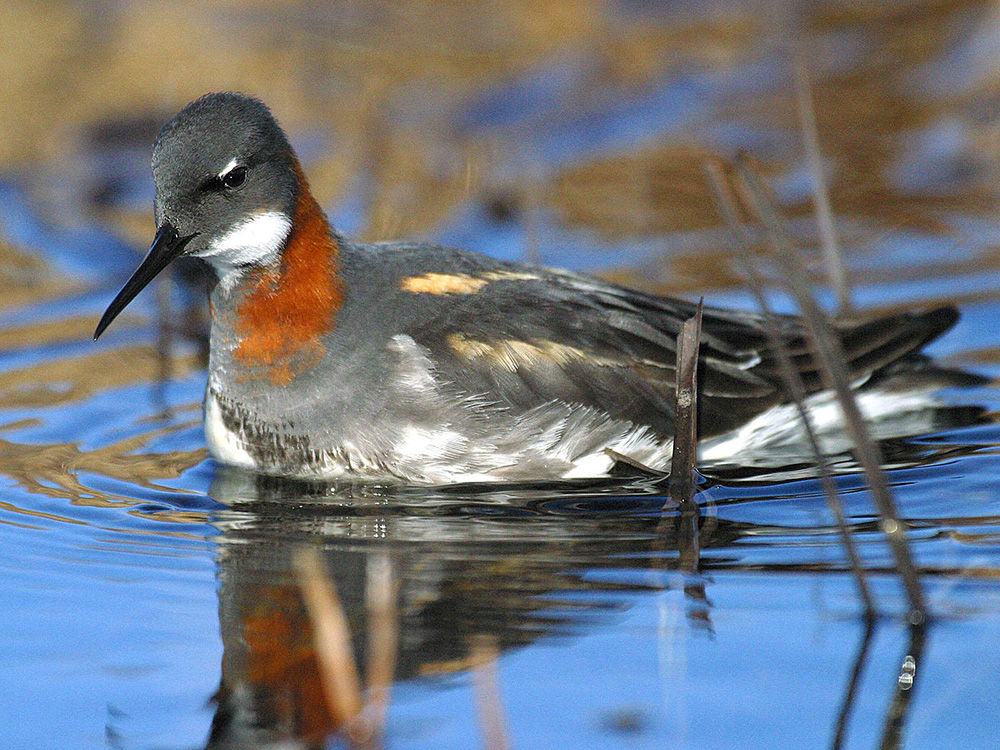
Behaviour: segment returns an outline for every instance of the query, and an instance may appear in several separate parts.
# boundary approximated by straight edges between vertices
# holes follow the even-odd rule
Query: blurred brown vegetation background
[[[13,2],[0,5],[5,42],[0,58],[0,171],[28,177],[53,221],[104,221],[140,246],[149,238],[148,202],[108,199],[103,174],[130,160],[142,171],[159,124],[187,102],[208,90],[237,90],[258,95],[271,106],[302,152],[316,194],[327,207],[361,199],[360,222],[352,232],[370,240],[433,234],[460,206],[478,200],[500,220],[513,213],[526,224],[525,255],[544,259],[547,231],[584,231],[593,245],[665,237],[662,255],[638,264],[625,259],[624,280],[678,290],[735,285],[721,233],[697,234],[720,226],[701,172],[709,155],[729,158],[738,147],[752,149],[772,176],[792,180],[806,169],[791,73],[797,43],[809,71],[832,199],[850,254],[900,228],[951,233],[950,212],[993,212],[1000,64],[995,53],[1000,17],[996,4],[972,0],[830,3],[517,0],[357,1],[302,2],[250,0],[194,3],[153,0],[140,2]],[[587,133],[587,121],[687,76],[707,92],[696,111],[661,129],[646,124],[634,140],[613,140],[609,146],[575,148],[574,133]],[[517,83],[545,74],[565,77],[552,100],[529,102],[520,115]],[[567,158],[549,159],[536,146],[545,133],[568,133]],[[514,113],[476,123],[467,116],[500,90],[500,106]],[[810,216],[814,208],[805,189],[787,200],[791,215]],[[941,156],[921,151],[922,138],[938,142],[953,132],[952,143]],[[669,96],[662,104],[664,124],[672,120]]]

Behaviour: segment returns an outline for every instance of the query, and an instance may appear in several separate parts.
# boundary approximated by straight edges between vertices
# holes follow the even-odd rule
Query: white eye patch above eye
[[[238,159],[234,158],[217,174],[219,181],[225,178],[227,174],[239,165]]]

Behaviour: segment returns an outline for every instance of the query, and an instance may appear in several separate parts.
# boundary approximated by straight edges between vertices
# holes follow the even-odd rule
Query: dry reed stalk
[[[805,405],[806,391],[800,375],[794,366],[786,341],[778,334],[772,311],[764,293],[765,283],[756,269],[748,228],[740,222],[735,196],[729,184],[724,166],[717,159],[706,163],[706,170],[717,205],[736,242],[739,259],[764,318],[769,342],[776,353],[780,373],[788,396],[794,404],[804,429],[819,470],[821,487],[825,498],[834,516],[868,620],[876,616],[877,612],[861,561],[845,518],[842,505],[828,460],[821,448],[810,413]]]
[[[298,549],[293,556],[293,566],[310,621],[324,693],[329,709],[337,724],[345,729],[349,742],[353,745],[362,744],[357,741],[353,725],[362,712],[363,702],[359,676],[352,647],[349,625],[332,580],[325,571],[320,553],[314,548]]]
[[[883,469],[881,451],[871,438],[851,388],[843,347],[831,323],[816,301],[809,278],[798,257],[789,231],[770,198],[771,193],[749,160],[741,157],[738,163],[738,188],[742,197],[762,222],[789,290],[795,297],[812,340],[814,353],[818,356],[826,386],[835,392],[852,442],[854,455],[863,468],[868,484],[881,516],[881,527],[888,540],[910,604],[910,623],[923,622],[926,616],[926,606],[917,570],[913,562],[903,527]]]
[[[707,612],[704,581],[697,577],[700,564],[699,509],[693,498],[696,490],[694,476],[697,449],[698,361],[704,301],[700,300],[694,316],[684,322],[677,339],[676,393],[673,449],[669,479],[670,494],[680,510],[677,529],[678,567],[687,576],[684,585],[685,597],[697,606],[688,610],[688,617],[702,626],[712,627]]]
[[[814,103],[804,52],[801,44],[796,44],[793,55],[795,95],[814,192],[814,200],[818,230],[828,277],[837,297],[839,313],[848,314],[852,309],[852,302],[840,245],[837,237],[829,193],[824,175]]]
[[[684,322],[677,340],[676,398],[673,446],[669,484],[672,497],[683,510],[693,507],[695,487],[693,476],[696,461],[697,441],[697,370],[703,310],[703,304],[700,300],[695,315]]]
[[[486,637],[477,641],[472,653],[473,661],[477,666],[473,670],[473,679],[478,710],[483,732],[484,746],[486,750],[508,750],[510,746],[502,704],[497,666],[498,649],[495,643]]]

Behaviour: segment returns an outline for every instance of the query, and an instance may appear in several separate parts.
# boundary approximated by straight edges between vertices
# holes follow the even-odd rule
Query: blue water
[[[994,251],[1000,223],[990,205],[990,142],[977,116],[939,87],[954,76],[989,41],[992,25],[957,24],[945,13],[950,46],[885,71],[865,17],[811,29],[822,77],[899,75],[892,88],[913,98],[919,118],[876,116],[897,106],[890,96],[858,125],[825,85],[816,94],[832,178],[854,168],[857,131],[894,143],[878,153],[878,177],[833,194],[858,306],[875,309],[955,302],[963,311],[959,325],[927,350],[942,363],[986,377],[981,385],[947,390],[944,402],[978,408],[975,418],[949,420],[933,433],[885,442],[892,486],[933,617],[923,631],[905,625],[906,602],[863,480],[845,464],[837,484],[881,613],[870,634],[840,540],[817,482],[764,473],[711,478],[701,490],[698,569],[689,569],[678,511],[662,509],[667,491],[648,480],[493,490],[301,486],[270,482],[219,467],[207,457],[199,412],[205,377],[197,335],[203,292],[179,273],[138,298],[97,345],[89,339],[94,323],[139,257],[140,243],[88,203],[92,184],[109,183],[112,208],[145,214],[151,192],[145,149],[89,146],[76,157],[91,165],[79,184],[59,185],[59,170],[0,168],[0,612],[0,746],[43,748],[273,747],[303,736],[321,747],[328,725],[292,561],[297,549],[318,548],[342,602],[361,668],[367,646],[366,574],[373,565],[389,564],[397,587],[399,643],[385,745],[392,748],[469,748],[483,745],[482,692],[473,676],[482,644],[496,651],[497,711],[514,748],[827,748],[845,715],[842,748],[874,747],[881,743],[893,702],[908,697],[898,748],[998,747],[997,696],[1000,692],[1000,394],[990,379],[1000,375],[1000,278]],[[764,160],[817,270],[808,178],[795,119],[775,113],[788,90],[787,60],[767,36],[730,47],[682,42],[644,82],[619,81],[601,65],[600,46],[572,45],[468,89],[419,101],[435,79],[399,88],[389,128],[436,132],[439,159],[461,165],[469,141],[492,144],[484,189],[454,202],[422,236],[515,260],[531,255],[549,264],[602,273],[721,305],[751,307],[754,297],[732,277],[727,241],[714,213],[655,232],[570,219],[553,193],[564,172],[628,156],[651,186],[637,215],[704,182],[656,155],[656,148],[679,146],[726,156],[748,147]],[[379,176],[361,161],[327,209],[346,232],[363,231]],[[706,11],[697,2],[669,11],[651,3],[619,3],[610,34]],[[310,171],[343,142],[305,130],[290,130]],[[912,691],[898,689],[906,655],[917,660]],[[881,18],[879,29],[907,38],[907,19]],[[507,217],[490,201],[513,190]],[[515,192],[523,182],[537,185],[536,203]],[[845,713],[846,696],[856,666],[861,676]],[[788,294],[774,293],[776,308],[793,310]],[[178,330],[164,337],[164,317]]]

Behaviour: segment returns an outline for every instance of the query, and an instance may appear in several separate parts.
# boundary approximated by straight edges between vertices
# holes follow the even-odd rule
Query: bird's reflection
[[[504,650],[530,643],[542,636],[574,631],[614,605],[564,596],[570,592],[656,589],[672,584],[667,575],[627,584],[588,580],[584,572],[595,567],[678,570],[682,556],[688,575],[683,585],[704,599],[690,551],[678,550],[678,538],[691,540],[690,516],[679,538],[682,519],[677,512],[661,512],[665,499],[651,480],[484,491],[449,489],[415,491],[358,485],[315,485],[253,476],[224,469],[212,486],[212,496],[230,506],[214,520],[221,535],[219,556],[220,616],[225,653],[209,747],[268,746],[290,741],[318,747],[337,726],[326,706],[309,620],[293,571],[294,552],[304,546],[319,547],[350,626],[355,653],[361,665],[366,651],[366,583],[368,567],[378,559],[389,558],[397,580],[398,638],[395,679],[450,673],[469,667],[477,644],[487,641]],[[737,524],[719,526],[712,518],[710,539],[702,534],[699,543],[726,546],[741,534]]]
[[[705,585],[714,569],[843,574],[847,568],[828,559],[745,566],[740,540],[810,535],[829,540],[836,531],[832,525],[787,528],[723,518],[714,509],[733,503],[779,497],[788,490],[758,478],[751,492],[745,484],[703,486],[695,509],[674,509],[662,482],[647,478],[511,487],[388,488],[362,484],[314,484],[263,477],[220,467],[210,494],[227,507],[217,512],[220,619],[224,648],[221,680],[208,748],[320,747],[340,727],[328,707],[310,623],[294,569],[297,552],[317,548],[346,616],[356,662],[363,673],[371,623],[365,594],[371,566],[387,564],[393,570],[398,643],[393,678],[399,680],[458,672],[474,665],[478,649],[485,641],[501,651],[526,645],[544,636],[579,633],[616,612],[615,593],[678,588],[686,595],[688,624],[694,631],[712,633],[711,604]],[[899,448],[897,458],[913,467],[974,450],[979,446],[915,441]],[[869,517],[852,523],[854,534],[876,530]],[[850,713],[851,690],[840,723]]]

